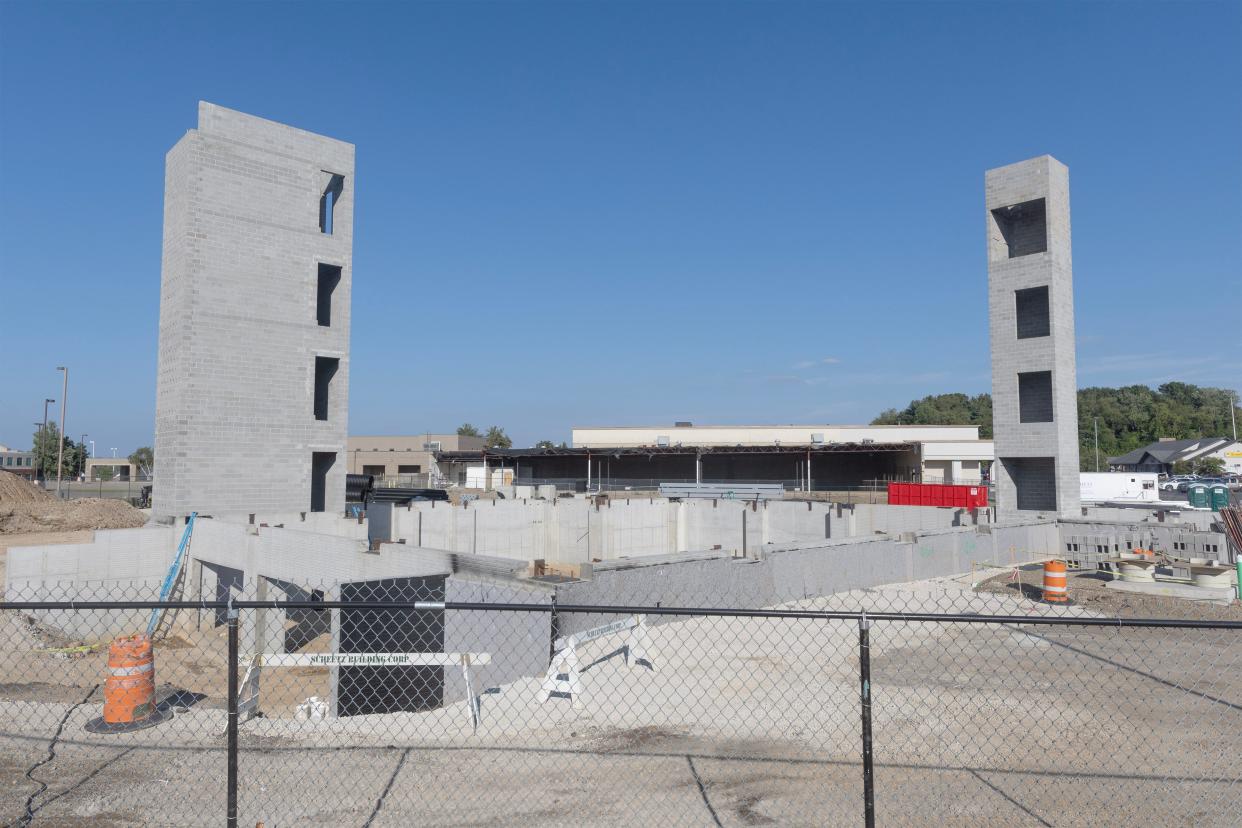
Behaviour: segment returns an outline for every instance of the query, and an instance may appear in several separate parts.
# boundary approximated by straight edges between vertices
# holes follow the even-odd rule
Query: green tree
[[[129,462],[135,466],[137,474],[143,477],[150,477],[152,473],[154,464],[154,456],[152,447],[143,447],[137,449],[127,457]]]
[[[1186,475],[1194,473],[1194,466],[1190,461],[1182,460],[1178,460],[1172,466],[1172,473],[1176,475]]]
[[[484,438],[486,448],[494,448],[507,449],[512,447],[512,440],[505,433],[503,429],[497,426],[490,426]]]
[[[1218,457],[1203,457],[1194,462],[1195,473],[1207,477],[1218,477],[1224,474],[1225,468],[1225,463],[1223,459]]]
[[[549,440],[542,440],[535,443],[534,447],[544,449],[550,449],[555,447],[553,442]]]
[[[981,438],[987,439],[992,437],[992,402],[989,394],[980,394],[973,397],[958,393],[933,395],[912,401],[904,410],[887,409],[871,422],[875,425],[978,425]]]
[[[94,479],[106,481],[113,479],[115,472],[113,468],[109,466],[96,466],[93,475]]]
[[[50,422],[33,434],[32,449],[34,456],[34,464],[45,481],[57,478],[57,461],[60,450],[59,444],[63,442],[62,476],[66,479],[75,478],[85,467],[86,453],[85,446],[68,439],[61,440],[58,425]]]
[[[1234,392],[1228,389],[1202,387],[1180,382],[1168,382],[1155,389],[1141,385],[1113,388],[1093,387],[1080,389],[1077,395],[1081,469],[1094,469],[1097,425],[1101,468],[1109,457],[1121,455],[1150,444],[1161,438],[1180,439],[1231,435],[1230,408],[1236,419],[1242,419],[1242,409],[1236,406]],[[992,437],[992,402],[989,394],[973,396],[951,393],[929,396],[912,402],[903,409],[886,409],[874,420],[873,424],[911,424],[978,425],[982,439]],[[1190,473],[1190,467],[1176,473]]]
[[[467,422],[459,426],[456,431],[458,436],[480,437],[482,435],[476,427]]]

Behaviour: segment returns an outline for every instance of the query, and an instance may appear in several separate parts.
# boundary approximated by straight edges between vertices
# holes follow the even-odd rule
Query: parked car
[[[1161,491],[1186,491],[1186,488],[1178,488],[1184,483],[1190,482],[1188,476],[1174,476],[1163,480],[1160,484]]]

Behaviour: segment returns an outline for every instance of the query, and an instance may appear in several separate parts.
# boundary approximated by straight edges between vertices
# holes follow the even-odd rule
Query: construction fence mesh
[[[556,602],[554,590],[518,601],[502,586],[479,586],[472,601],[453,601],[442,578],[403,578],[360,583],[236,585],[208,601],[157,604],[158,586],[74,588],[72,599],[51,583],[0,604],[0,822],[7,824],[217,824],[266,825],[853,825],[865,822],[869,807],[880,825],[1237,825],[1242,815],[1242,615],[1238,605],[1194,604],[1156,618],[1140,596],[1092,596],[1085,579],[1071,585],[1069,606],[1043,604],[1031,569],[918,585],[904,584],[814,598],[765,609],[635,602],[623,607],[580,607]],[[119,656],[115,639],[151,631],[152,664]]]

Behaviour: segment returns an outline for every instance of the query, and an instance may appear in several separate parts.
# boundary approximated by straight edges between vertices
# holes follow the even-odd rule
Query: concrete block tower
[[[179,518],[194,510],[211,516],[343,510],[348,399],[354,145],[200,101],[197,128],[188,131],[166,155],[166,169],[157,391],[153,512],[158,519]]]
[[[1076,370],[1068,167],[1046,155],[986,172],[985,180],[995,460],[992,477],[996,484],[999,516],[1004,519],[1037,514],[1068,516],[1078,515],[1080,502]]]

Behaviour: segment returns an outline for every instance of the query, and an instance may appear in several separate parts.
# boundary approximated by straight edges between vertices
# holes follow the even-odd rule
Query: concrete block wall
[[[158,600],[161,585],[173,560],[179,536],[171,527],[150,526],[141,528],[97,531],[89,543],[8,548],[5,572],[5,597],[7,601],[132,600]],[[150,610],[110,610],[83,612],[39,612],[38,617],[71,637],[89,641],[105,641],[117,636],[144,631],[150,615]]]
[[[889,537],[855,538],[764,551],[759,559],[718,558],[646,565],[637,560],[633,567],[595,572],[591,580],[558,585],[557,603],[636,605],[761,607],[891,583],[969,573],[977,564],[1008,566],[1056,556],[1058,537],[1054,523],[993,527],[985,531],[970,529],[945,529],[922,534],[913,542],[903,542]],[[587,615],[562,617],[562,629],[572,633],[605,622],[608,618]]]
[[[1130,524],[1085,520],[1062,521],[1057,524],[1059,556],[1087,565],[1137,548],[1154,549],[1179,558],[1207,558],[1232,564],[1235,560],[1224,533],[1215,531],[1202,531],[1186,524],[1135,522]]]
[[[326,479],[326,508],[343,510],[349,374],[349,342],[354,175],[353,145],[200,101],[197,128],[189,131],[167,155],[155,441],[156,458],[153,513],[164,520],[196,512],[223,516],[261,511],[294,513],[311,510],[312,452],[337,453]],[[315,356],[341,360],[331,384],[327,421],[314,417]],[[319,263],[341,267],[341,278],[333,294],[330,326],[319,326],[316,315]],[[320,200],[333,174],[345,177],[330,235],[320,231]]]
[[[1004,521],[1023,514],[1075,516],[1079,507],[1076,358],[1075,345],[1068,168],[1048,155],[988,171],[985,178],[985,214],[989,263],[989,318],[992,361],[992,386],[998,515]],[[1048,287],[1048,335],[1019,338],[1016,290]],[[1019,374],[1051,372],[1051,400],[1019,406]],[[1005,230],[1003,217],[1011,207],[1043,200],[1044,218],[1020,224],[1017,236]],[[1030,413],[1050,406],[1051,422],[1023,422],[1021,407]],[[1035,243],[1041,231],[1046,245]],[[1051,461],[1050,468],[1035,459]]]
[[[505,684],[521,677],[541,675],[548,667],[551,635],[551,614],[543,612],[511,612],[458,610],[445,613],[445,652],[482,652],[491,654],[491,664],[472,670],[473,689],[476,694],[489,687]],[[445,600],[451,602],[524,603],[550,603],[552,589],[533,589],[489,583],[464,576],[450,576],[445,583]],[[444,668],[444,698],[446,705],[459,702],[465,699],[464,679],[460,668]]]
[[[1195,511],[1187,509],[1176,511],[1165,511],[1161,521],[1161,510],[1123,507],[1101,507],[1091,506],[1082,508],[1082,518],[1103,523],[1113,522],[1124,523],[1162,523],[1181,526],[1199,531],[1209,531],[1221,521],[1216,513],[1208,511]]]
[[[410,544],[462,553],[480,553],[528,561],[538,559],[569,564],[717,548],[736,553],[755,550],[766,544],[782,544],[974,525],[976,521],[987,523],[991,515],[984,509],[977,519],[967,510],[873,504],[837,505],[824,502],[701,500],[673,502],[657,498],[634,498],[627,502],[622,498],[598,506],[585,499],[474,502],[465,507],[439,503],[419,503],[376,511],[370,518],[386,524],[372,531]]]

